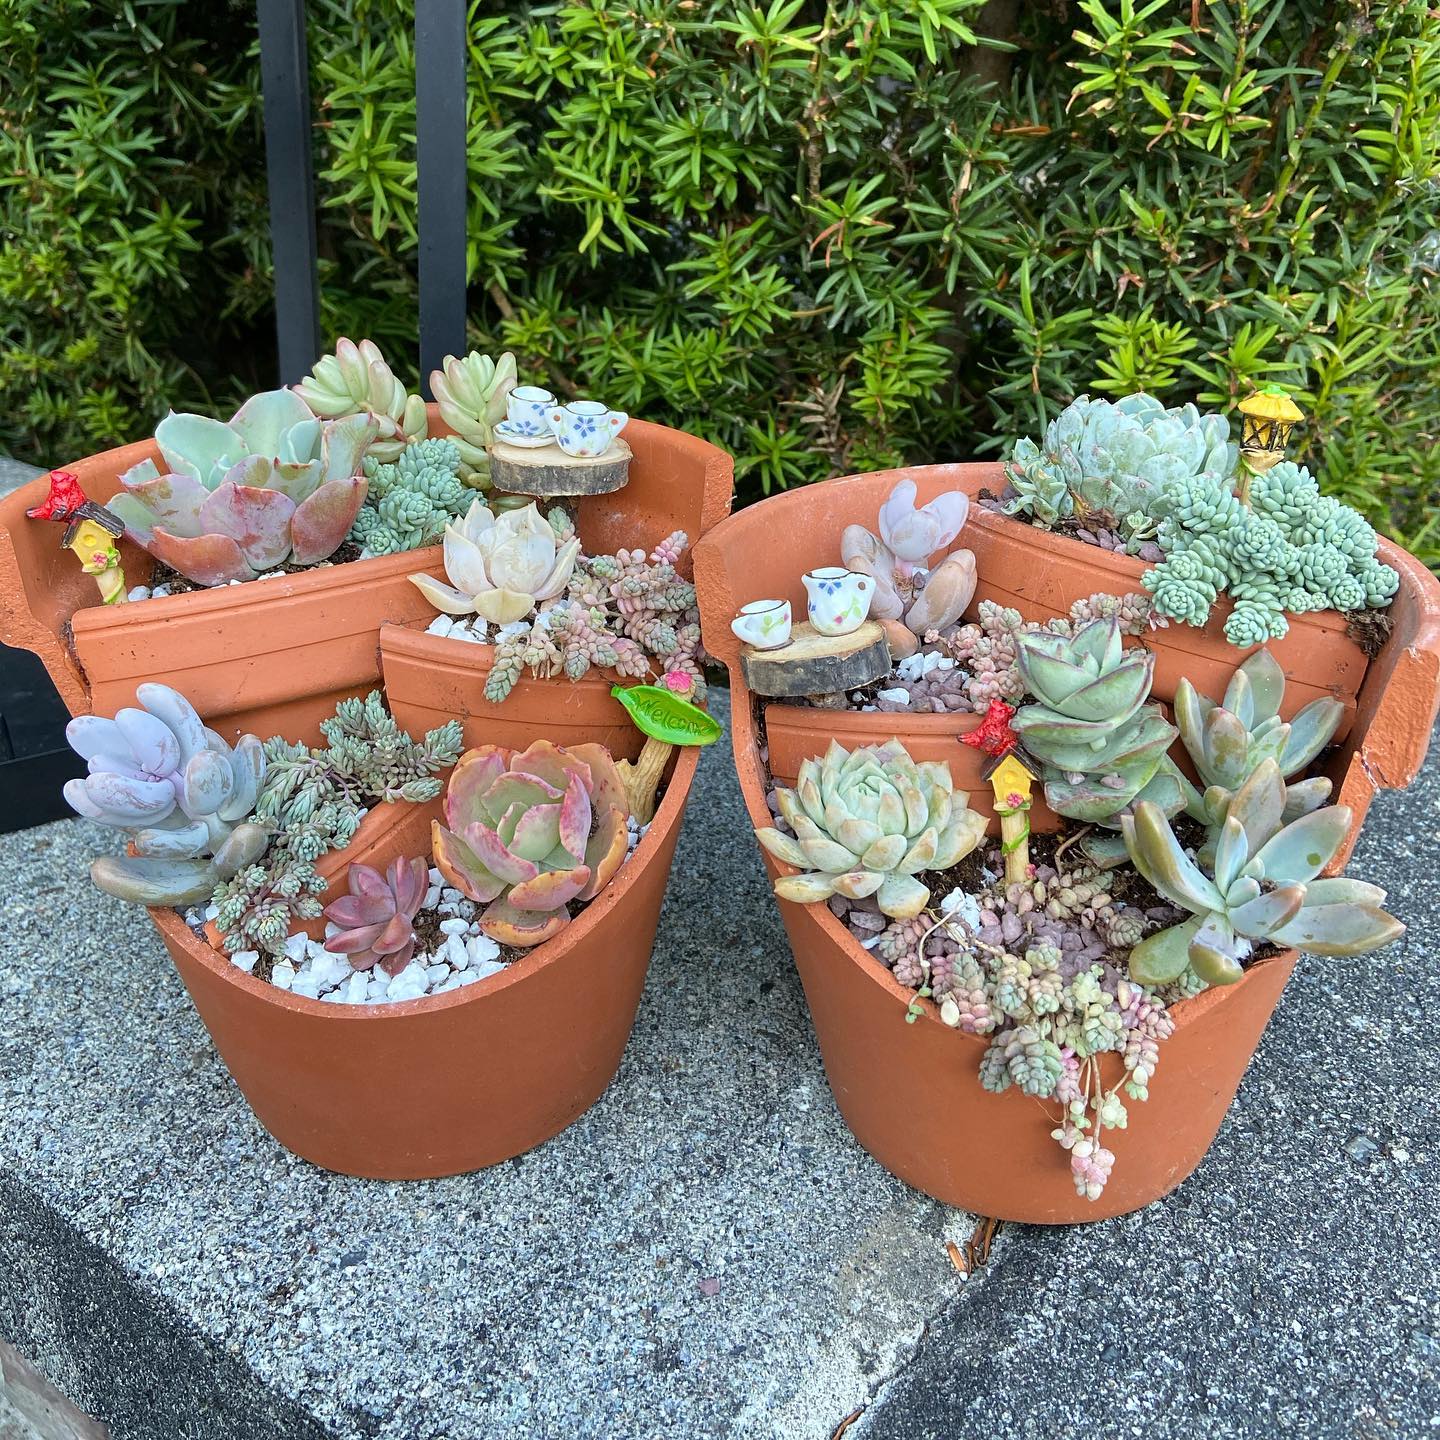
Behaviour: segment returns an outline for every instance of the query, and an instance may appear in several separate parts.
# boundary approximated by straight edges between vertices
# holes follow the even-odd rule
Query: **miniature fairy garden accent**
[[[987,1092],[1017,1091],[1046,1102],[1078,1196],[1098,1200],[1116,1161],[1107,1139],[1148,1096],[1175,1026],[1175,1007],[1295,948],[1322,955],[1360,955],[1403,934],[1379,887],[1328,873],[1349,843],[1352,817],[1320,770],[1347,712],[1329,695],[1286,708],[1284,670],[1268,650],[1238,651],[1224,696],[1209,698],[1181,677],[1169,712],[1154,697],[1154,632],[1169,620],[1202,623],[1209,601],[1176,602],[1172,576],[1219,550],[1200,531],[1202,509],[1228,546],[1296,582],[1264,594],[1228,559],[1194,593],[1229,590],[1239,619],[1230,638],[1245,646],[1283,633],[1283,610],[1384,604],[1397,584],[1358,515],[1317,498],[1308,475],[1254,454],[1233,493],[1235,453],[1221,419],[1163,412],[1142,398],[1120,407],[1074,408],[1096,432],[1076,440],[1065,417],[1043,453],[1018,447],[1037,482],[1002,502],[1073,519],[1093,544],[1157,545],[1146,594],[1096,594],[1074,603],[1068,618],[1036,620],[986,600],[965,620],[977,583],[975,554],[954,546],[967,520],[967,496],[949,491],[917,507],[915,481],[902,477],[879,509],[877,532],[853,523],[835,536],[841,565],[806,573],[808,622],[792,626],[784,600],[750,601],[733,619],[741,675],[757,699],[756,741],[766,762],[765,732],[798,706],[870,714],[860,744],[824,739],[824,719],[801,735],[810,748],[793,786],[766,774],[772,823],[756,833],[780,867],[774,893],[790,905],[827,907],[858,945],[912,995],[908,1020],[928,1014],[986,1043],[977,1078]],[[952,717],[948,730],[924,729],[926,759],[914,759],[903,736],[923,733],[908,717]],[[977,812],[951,772],[979,774],[987,804]],[[1051,831],[1031,833],[1040,796]],[[1270,395],[1261,408],[1289,415]]]

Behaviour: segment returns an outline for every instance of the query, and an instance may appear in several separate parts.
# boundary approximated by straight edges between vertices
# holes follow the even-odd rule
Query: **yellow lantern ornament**
[[[1242,418],[1241,455],[1242,471],[1237,489],[1237,497],[1248,506],[1252,476],[1264,473],[1285,458],[1286,448],[1295,424],[1304,418],[1304,413],[1281,386],[1271,384],[1253,393],[1238,405]]]

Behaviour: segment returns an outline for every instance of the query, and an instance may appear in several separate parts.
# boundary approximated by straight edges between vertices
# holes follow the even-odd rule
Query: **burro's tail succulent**
[[[361,459],[377,432],[371,415],[358,413],[330,423],[319,419],[296,393],[283,389],[254,395],[226,423],[203,416],[171,413],[157,428],[155,435],[167,472],[147,458],[119,477],[122,490],[106,506],[125,523],[128,535],[156,558],[202,586],[248,580],[287,561],[308,566],[328,558],[345,539],[367,493]]]
[[[452,773],[444,802],[445,824],[433,822],[432,847],[436,867],[470,900],[488,904],[479,921],[482,931],[498,943],[532,947],[559,934],[569,921],[568,902],[593,899],[612,881],[626,855],[628,806],[622,778],[608,750],[594,742],[563,748],[539,739],[520,753],[489,744],[465,752]]]
[[[777,803],[794,837],[770,826],[755,831],[766,850],[803,873],[777,878],[773,889],[778,897],[805,905],[838,894],[855,900],[874,895],[882,912],[896,919],[918,916],[929,901],[929,889],[915,877],[921,872],[946,870],[972,851],[985,834],[985,818],[968,808],[968,793],[955,790],[948,766],[943,761],[916,763],[898,738],[881,745],[861,747],[851,753],[833,740],[823,760],[802,761],[795,789],[776,787]]]
[[[1185,803],[1181,784],[1165,753],[1177,733],[1155,705],[1146,703],[1153,679],[1154,655],[1142,647],[1125,650],[1118,618],[1108,615],[1078,628],[1072,637],[1043,631],[1019,635],[1017,661],[1022,679],[1034,702],[1020,707],[1011,723],[1029,752],[1047,765],[1045,797],[1052,809],[1067,817],[1115,828],[1121,815],[1139,799],[1150,800],[1172,815]]]
[[[1129,971],[1142,984],[1162,984],[1178,979],[1189,967],[1200,980],[1213,985],[1230,984],[1242,977],[1242,963],[1258,941],[1327,955],[1357,955],[1384,945],[1402,934],[1405,927],[1383,909],[1386,893],[1377,886],[1348,878],[1317,878],[1342,846],[1352,815],[1347,807],[1318,808],[1284,824],[1285,786],[1276,760],[1266,757],[1234,795],[1220,829],[1211,875],[1187,856],[1160,808],[1143,801],[1121,822],[1126,846],[1134,866],[1164,898],[1192,913],[1191,919],[1145,938],[1130,952]]]
[[[422,398],[408,393],[385,360],[379,348],[367,338],[357,344],[341,336],[333,354],[321,358],[310,375],[292,389],[317,415],[332,420],[368,412],[374,419],[379,433],[370,452],[377,461],[388,463],[395,461],[408,444],[427,438],[428,414]]]
[[[1275,760],[1283,781],[1305,769],[1331,740],[1345,712],[1341,702],[1324,696],[1310,702],[1287,723],[1279,718],[1285,687],[1285,673],[1267,649],[1250,656],[1235,671],[1219,704],[1199,694],[1188,680],[1182,678],[1176,689],[1173,706],[1179,733],[1205,789],[1200,793],[1187,785],[1187,813],[1209,827],[1214,843],[1236,791],[1264,759]],[[1313,777],[1285,786],[1284,820],[1291,820],[1324,804],[1333,788],[1327,777]]]
[[[130,833],[131,855],[95,859],[91,873],[96,886],[115,897],[149,905],[181,905],[209,898],[214,886],[259,858],[269,841],[267,828],[244,820],[253,810],[266,763],[260,741],[253,735],[242,736],[233,748],[206,726],[182,694],[163,684],[149,683],[137,687],[140,708],[122,708],[113,719],[87,715],[74,718],[67,727],[67,741],[88,763],[88,775],[64,785],[65,800],[82,816]]]

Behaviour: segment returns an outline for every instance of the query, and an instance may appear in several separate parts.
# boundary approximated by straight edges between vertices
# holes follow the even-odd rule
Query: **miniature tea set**
[[[507,397],[507,416],[495,426],[495,437],[509,444],[524,448],[537,448],[557,443],[564,453],[575,458],[599,459],[604,457],[629,420],[628,414],[610,409],[598,401],[576,400],[561,404],[553,393],[539,386],[525,385],[514,388]]]
[[[819,634],[834,638],[852,634],[866,622],[875,594],[875,582],[873,576],[841,566],[819,567],[801,577],[807,593],[807,613],[810,626]],[[792,642],[792,614],[789,600],[762,599],[743,605],[730,625],[735,635],[756,651],[779,649]]]

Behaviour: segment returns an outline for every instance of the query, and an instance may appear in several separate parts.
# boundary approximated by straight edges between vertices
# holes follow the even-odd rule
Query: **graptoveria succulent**
[[[1017,636],[1017,664],[1026,688],[1036,701],[1019,708],[1011,723],[1031,753],[1046,764],[1045,800],[1058,814],[1115,828],[1119,815],[1140,798],[1153,800],[1171,815],[1183,807],[1184,795],[1165,753],[1177,733],[1155,705],[1146,704],[1153,678],[1154,654],[1141,646],[1125,650],[1119,619],[1113,614],[1078,627],[1072,636],[1042,631]]]
[[[326,906],[324,916],[336,929],[325,941],[326,950],[345,955],[353,969],[363,971],[378,966],[392,977],[408,965],[415,948],[414,920],[427,890],[428,871],[424,858],[394,859],[385,873],[361,863],[351,863],[348,874],[349,893]]]
[[[493,426],[506,416],[507,396],[516,383],[517,373],[514,355],[505,351],[498,360],[474,350],[464,358],[446,355],[441,369],[431,372],[430,383],[442,418],[450,428],[461,459],[460,477],[474,488],[489,489],[489,466],[486,448],[494,440]]]
[[[578,537],[560,543],[555,530],[533,504],[497,515],[476,499],[461,522],[446,527],[442,544],[448,585],[423,573],[408,577],[439,610],[450,615],[478,614],[490,622],[504,624],[528,618],[540,603],[560,596],[570,579],[581,547]]]
[[[1130,975],[1147,985],[1175,981],[1188,969],[1208,985],[1230,984],[1242,977],[1242,963],[1257,941],[1305,949],[1318,954],[1355,955],[1380,947],[1401,935],[1406,927],[1382,909],[1386,896],[1380,887],[1348,878],[1317,879],[1344,842],[1352,814],[1347,807],[1318,808],[1284,825],[1285,786],[1276,760],[1266,757],[1233,796],[1216,845],[1211,875],[1187,856],[1160,808],[1143,801],[1121,823],[1130,860],[1162,897],[1192,913],[1192,919],[1144,938],[1129,954]]]
[[[295,393],[283,389],[253,395],[227,423],[198,415],[170,413],[154,434],[168,473],[147,458],[120,476],[122,490],[106,506],[125,523],[128,535],[156,558],[200,585],[211,586],[246,580],[288,561],[307,566],[328,558],[344,540],[367,493],[361,459],[377,432],[372,416],[359,413],[331,423],[320,420]]]
[[[451,884],[472,900],[488,904],[479,921],[482,931],[497,942],[526,947],[555,937],[569,921],[568,902],[595,898],[613,879],[627,853],[628,804],[621,776],[608,750],[595,742],[562,748],[542,739],[518,753],[492,744],[466,751],[452,773],[444,802],[445,824],[433,823],[432,846],[435,863]]]
[[[1139,392],[1115,402],[1080,395],[1048,426],[1041,446],[1026,438],[1018,441],[1004,469],[1012,491],[1004,507],[1008,513],[1025,512],[1046,527],[1068,516],[1103,512],[1121,523],[1133,515],[1144,519],[1152,499],[1166,483],[1206,473],[1224,480],[1232,473],[1238,454],[1226,416],[1200,413],[1192,404],[1168,411],[1155,397]]]
[[[67,741],[87,762],[88,776],[65,783],[65,800],[82,816],[130,833],[131,855],[99,857],[92,865],[92,879],[99,888],[119,898],[149,905],[179,905],[207,898],[215,885],[260,857],[268,842],[268,831],[260,824],[242,823],[253,808],[266,764],[260,741],[244,734],[233,748],[206,726],[181,693],[163,684],[146,683],[136,689],[141,708],[122,708],[113,719],[90,715],[76,717],[67,724]]]
[[[1344,705],[1329,696],[1312,700],[1287,723],[1278,718],[1285,690],[1285,674],[1268,650],[1260,650],[1236,668],[1221,704],[1199,694],[1186,678],[1177,684],[1173,709],[1180,735],[1205,788],[1202,795],[1187,784],[1187,813],[1211,828],[1215,840],[1235,792],[1263,760],[1274,759],[1284,780],[1303,770],[1331,740],[1344,714]],[[1333,787],[1326,777],[1315,777],[1285,786],[1284,819],[1291,820],[1324,804]]]
[[[976,580],[975,556],[968,550],[957,550],[946,556],[932,570],[925,567],[930,556],[948,546],[960,532],[968,515],[969,499],[960,491],[945,492],[921,507],[915,505],[917,486],[909,479],[898,481],[878,512],[879,537],[862,525],[848,525],[842,534],[841,551],[845,566],[872,576],[876,586],[870,614],[885,626],[894,651],[912,652],[916,645],[889,623],[901,621],[916,637],[953,625],[973,596]]]
[[[408,393],[388,365],[378,347],[367,339],[357,344],[341,336],[333,354],[321,358],[310,375],[292,389],[318,416],[335,419],[368,412],[376,420],[378,435],[369,452],[380,462],[394,462],[409,443],[426,438],[429,418],[422,398]]]
[[[916,763],[897,738],[882,745],[859,747],[852,753],[833,740],[823,759],[802,761],[795,790],[777,786],[775,800],[794,837],[770,826],[756,830],[757,837],[769,852],[804,873],[777,878],[774,887],[777,897],[803,904],[823,901],[836,894],[857,900],[873,895],[882,913],[904,920],[918,915],[929,901],[930,890],[915,877],[920,872],[946,870],[972,851],[985,834],[985,818],[968,808],[968,793],[955,790],[948,765],[939,761]]]

